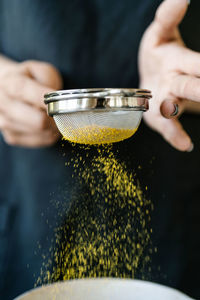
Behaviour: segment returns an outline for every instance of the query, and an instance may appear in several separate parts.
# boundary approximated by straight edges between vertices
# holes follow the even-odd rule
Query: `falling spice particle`
[[[145,198],[142,191],[139,183],[132,173],[128,171],[124,163],[117,160],[112,150],[112,145],[103,145],[95,148],[97,153],[90,162],[90,165],[86,164],[87,156],[76,155],[70,162],[66,163],[66,167],[73,166],[73,175],[78,184],[75,188],[70,207],[61,213],[64,223],[55,230],[55,246],[51,251],[51,258],[48,262],[44,261],[40,276],[35,284],[38,285],[55,282],[61,280],[66,280],[78,278],[112,277],[125,278],[134,278],[139,274],[143,274],[142,277],[146,278],[145,271],[151,259],[152,250],[151,239],[150,215],[152,208],[151,202]],[[89,187],[85,193],[80,192],[82,186]],[[91,151],[86,145],[85,151]]]

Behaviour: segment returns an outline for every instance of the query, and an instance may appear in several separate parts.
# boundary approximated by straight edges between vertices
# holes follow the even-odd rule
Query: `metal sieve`
[[[120,141],[130,137],[135,133],[140,123],[142,117],[142,113],[148,110],[148,100],[152,97],[150,91],[138,89],[117,89],[106,88],[102,89],[77,89],[56,91],[45,95],[45,103],[48,107],[48,114],[53,117],[58,128],[64,138],[72,142],[87,144],[97,144],[112,143]]]

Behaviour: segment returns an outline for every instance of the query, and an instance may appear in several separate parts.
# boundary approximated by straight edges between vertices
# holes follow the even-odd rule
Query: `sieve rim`
[[[151,91],[146,89],[142,89],[116,88],[87,88],[83,89],[76,89],[60,90],[49,93],[44,95],[44,100],[45,104],[61,100],[67,100],[89,98],[104,98],[113,96],[124,97],[133,97],[150,99],[152,96]]]
[[[94,98],[88,98],[76,99],[64,100],[56,101],[48,103],[48,114],[51,116],[61,114],[93,111],[97,112],[104,111],[104,112],[111,111],[139,111],[144,112],[148,110],[148,99],[140,97],[124,97],[114,96],[116,97]]]

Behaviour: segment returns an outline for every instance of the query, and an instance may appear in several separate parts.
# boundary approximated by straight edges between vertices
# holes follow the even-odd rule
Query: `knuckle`
[[[33,60],[27,60],[22,62],[21,62],[19,66],[19,69],[21,72],[22,73],[31,77],[32,77],[31,71],[32,67],[32,65],[36,62]]]
[[[24,92],[23,94],[23,92],[25,83],[25,79],[21,76],[17,75],[19,76],[11,76],[10,79],[9,85],[7,86],[8,90],[8,93],[14,97],[15,97],[22,99],[23,97]]]
[[[17,145],[17,140],[15,136],[11,134],[5,133],[3,133],[3,136],[6,143],[13,146],[13,145]]]
[[[32,60],[26,60],[20,63],[20,67],[25,69],[29,67],[29,65],[34,61]]]
[[[44,114],[40,114],[37,121],[36,126],[36,128],[40,131],[42,131],[46,129],[47,127],[47,118]]]
[[[0,86],[2,87],[6,87],[10,88],[13,86],[9,83],[15,78],[16,78],[16,77],[19,72],[18,65],[13,65],[15,66],[11,66],[4,69],[0,70]]]
[[[45,139],[45,143],[48,147],[48,145],[52,145],[56,143],[60,137],[60,135],[54,132],[50,131],[49,132],[47,138]]]
[[[8,129],[8,123],[6,119],[5,118],[1,118],[0,121],[0,128],[1,130],[5,130]]]

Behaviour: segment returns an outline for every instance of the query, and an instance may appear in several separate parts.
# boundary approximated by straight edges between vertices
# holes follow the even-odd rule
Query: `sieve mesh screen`
[[[97,144],[112,143],[121,141],[130,137],[135,133],[138,127],[141,120],[142,115],[142,111],[94,111],[80,112],[64,114],[54,115],[54,119],[59,130],[64,138],[72,142],[84,144]]]

